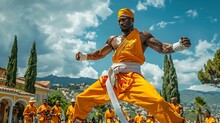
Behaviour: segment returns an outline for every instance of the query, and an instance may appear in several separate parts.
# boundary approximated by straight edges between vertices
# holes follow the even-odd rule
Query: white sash
[[[116,96],[114,92],[113,87],[115,84],[115,79],[114,75],[118,73],[123,73],[134,72],[141,73],[140,69],[140,65],[136,63],[128,62],[124,62],[122,63],[116,63],[111,66],[108,71],[108,78],[106,84],[107,91],[114,109],[121,122],[122,123],[128,123],[128,122],[125,118]]]

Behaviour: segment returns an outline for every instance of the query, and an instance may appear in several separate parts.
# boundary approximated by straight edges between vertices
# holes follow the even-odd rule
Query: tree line
[[[25,80],[24,92],[25,91],[34,94],[35,94],[35,85],[37,74],[37,58],[36,45],[35,40],[32,45],[28,62],[28,67],[26,71],[24,76]],[[17,41],[17,37],[15,34],[14,41],[11,51],[11,56],[10,54],[9,59],[7,67],[7,71],[6,76],[5,85],[12,88],[15,88],[16,84],[17,66],[18,56],[17,58],[18,50]]]

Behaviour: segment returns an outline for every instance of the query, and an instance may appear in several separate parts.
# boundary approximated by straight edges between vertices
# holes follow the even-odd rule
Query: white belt
[[[141,73],[140,69],[140,65],[136,63],[128,62],[125,62],[121,63],[116,63],[111,66],[108,71],[108,78],[106,84],[107,91],[110,98],[110,100],[117,115],[122,123],[128,123],[128,122],[125,118],[116,96],[114,92],[113,87],[115,84],[115,80],[114,75],[118,73],[123,73],[134,72]]]

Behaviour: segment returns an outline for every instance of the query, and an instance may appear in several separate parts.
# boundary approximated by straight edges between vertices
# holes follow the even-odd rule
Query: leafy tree
[[[170,81],[168,86],[167,87],[167,95],[169,95],[169,97],[167,98],[170,102],[170,100],[172,97],[176,97],[177,98],[177,102],[180,103],[180,96],[178,88],[178,83],[176,71],[173,63],[172,57],[173,56],[169,55],[169,61],[170,65],[169,70],[169,81]]]
[[[7,67],[7,71],[5,85],[9,87],[15,87],[16,85],[16,80],[17,64],[17,54],[18,50],[17,45],[17,36],[15,35],[14,41],[11,52],[11,56],[9,57],[9,61]]]
[[[27,69],[24,78],[25,76],[25,86],[24,91],[29,92],[35,94],[35,85],[37,73],[37,56],[36,47],[36,43],[34,42],[32,46],[31,53],[30,51],[30,56],[28,62],[28,67]]]
[[[198,73],[198,78],[201,82],[203,84],[210,84],[215,86],[216,87],[220,88],[220,48],[215,54],[214,59],[212,60],[209,59],[207,62],[207,64],[204,64],[204,71],[202,68]]]
[[[199,96],[197,96],[196,98],[195,96],[194,102],[195,106],[196,104],[197,110],[193,111],[197,113],[196,118],[196,122],[198,123],[202,123],[202,117],[203,113],[202,115],[202,109],[206,104],[205,100],[203,100],[205,99]]]
[[[97,118],[97,122],[99,123],[103,123],[104,119],[104,116],[105,112],[107,109],[105,105],[100,105],[102,106],[95,106],[94,109],[96,110],[95,114]]]
[[[169,84],[169,68],[170,64],[169,63],[168,56],[166,55],[164,55],[164,67],[163,72],[164,70],[164,76],[162,77],[163,81],[162,90],[162,97],[167,101],[168,101],[167,97],[168,99],[167,95],[168,97],[169,95],[168,96],[166,90],[168,89],[166,89]]]

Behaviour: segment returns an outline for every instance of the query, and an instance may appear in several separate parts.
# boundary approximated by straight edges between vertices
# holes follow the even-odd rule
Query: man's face
[[[174,98],[170,101],[174,104],[177,104],[177,99]]]
[[[126,31],[131,29],[132,27],[133,29],[133,20],[130,18],[125,16],[121,16],[118,20],[119,25],[122,31]]]
[[[208,112],[204,112],[204,115],[205,117],[209,117],[209,113]]]
[[[45,106],[47,104],[47,100],[44,100],[43,104],[44,103]]]
[[[35,102],[30,102],[30,105],[33,105],[34,103]]]
[[[76,105],[75,104],[75,102],[71,102],[72,106]]]
[[[56,105],[59,106],[60,104],[60,102],[58,101],[56,101]]]

